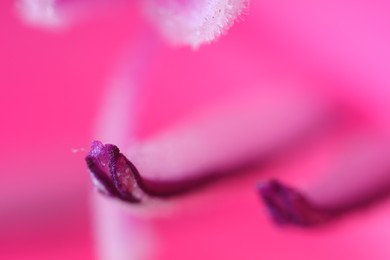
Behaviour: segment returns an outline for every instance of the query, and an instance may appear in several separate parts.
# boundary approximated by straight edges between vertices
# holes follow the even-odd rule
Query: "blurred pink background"
[[[91,187],[84,161],[85,152],[81,148],[88,149],[93,135],[100,102],[114,65],[123,49],[135,36],[140,20],[137,13],[128,8],[102,12],[72,28],[59,32],[55,32],[29,28],[16,17],[13,1],[8,0],[0,2],[0,118],[0,259],[95,259],[90,204]],[[191,107],[213,101],[221,93],[232,93],[256,81],[260,64],[253,60],[253,65],[237,71],[239,64],[251,65],[250,57],[272,57],[266,62],[276,63],[274,70],[290,68],[303,75],[339,83],[325,90],[350,102],[370,113],[380,125],[388,126],[387,87],[390,78],[386,68],[389,54],[382,45],[389,40],[384,35],[379,47],[368,42],[359,63],[350,58],[363,50],[350,44],[357,39],[351,30],[351,42],[338,38],[342,33],[329,30],[326,23],[334,19],[330,17],[313,24],[319,26],[325,21],[318,35],[314,35],[310,15],[327,15],[321,4],[309,7],[310,13],[303,6],[308,1],[288,1],[290,5],[274,1],[259,1],[267,7],[263,20],[250,17],[233,28],[231,32],[216,45],[206,46],[199,54],[187,49],[164,49],[153,65],[153,77],[148,78],[141,106],[141,120],[138,132],[143,137],[179,117],[184,117]],[[164,259],[182,259],[198,244],[198,254],[205,259],[216,250],[221,259],[234,256],[270,259],[389,259],[390,255],[386,242],[390,237],[390,226],[388,221],[389,201],[367,213],[354,215],[332,226],[314,231],[285,230],[274,227],[266,217],[249,187],[253,183],[243,180],[243,189],[238,193],[245,203],[234,199],[233,194],[216,208],[205,208],[204,212],[181,216],[175,219],[175,223],[156,223],[161,239]],[[302,172],[308,171],[319,159],[309,157],[300,165],[268,172],[266,176],[289,171],[292,175],[286,179],[302,181]],[[212,227],[219,238],[224,238],[221,244],[230,251],[213,246],[214,239],[203,239],[201,231],[190,218],[202,218],[203,227]],[[259,47],[260,37],[249,34],[257,25],[267,39]],[[231,183],[219,191],[223,198],[235,184]],[[299,19],[292,19],[287,10],[294,7]],[[192,71],[177,65],[185,61],[196,70]],[[242,43],[246,47],[240,52],[231,51]],[[375,17],[375,5],[366,16]],[[180,247],[176,254],[169,250],[173,245]],[[207,69],[219,66],[224,69],[213,71]],[[357,15],[365,8],[357,6]],[[240,211],[231,212],[234,207],[241,207]],[[209,65],[203,67],[205,59]],[[221,214],[229,217],[220,219]],[[184,242],[182,236],[189,236]],[[331,10],[332,5],[324,5]],[[222,55],[230,51],[230,56]],[[293,34],[284,34],[287,30]]]
[[[84,159],[86,152],[73,153],[73,149],[89,148],[91,140],[99,96],[104,85],[111,65],[116,58],[118,47],[129,38],[131,25],[127,13],[118,11],[102,15],[97,18],[83,23],[79,26],[59,33],[29,28],[16,15],[14,0],[0,1],[0,113],[1,117],[0,142],[0,259],[94,259],[93,252],[89,198],[91,187]]]

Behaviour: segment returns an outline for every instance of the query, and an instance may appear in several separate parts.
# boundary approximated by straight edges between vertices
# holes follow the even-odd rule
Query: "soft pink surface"
[[[84,161],[86,152],[73,153],[72,149],[89,148],[100,94],[112,64],[116,58],[117,50],[130,35],[131,24],[127,13],[104,14],[97,19],[85,22],[76,28],[59,33],[28,28],[18,18],[12,1],[0,1],[0,113],[1,117],[0,140],[0,259],[94,259],[90,219],[89,198],[91,187]]]
[[[59,33],[51,33],[25,28],[13,14],[11,1],[2,1],[0,5],[0,109],[1,113],[0,188],[0,259],[93,259],[88,196],[90,186],[83,159],[84,152],[72,153],[73,148],[88,148],[101,94],[119,51],[132,37],[137,18],[129,9],[117,10],[103,14],[70,30]],[[322,90],[338,96],[371,115],[379,125],[387,126],[389,96],[387,86],[390,78],[387,72],[389,66],[388,37],[389,19],[384,14],[388,4],[347,1],[302,1],[259,1],[252,5],[258,17],[249,16],[217,44],[205,47],[197,54],[188,49],[163,50],[151,69],[151,75],[142,92],[140,135],[145,136],[183,116],[194,107],[209,103],[224,93],[233,93],[244,86],[252,87],[259,79],[259,68],[263,67],[261,59],[269,59],[266,64],[280,64],[274,69],[284,71],[291,68],[321,85],[328,82]],[[276,229],[266,218],[253,190],[254,176],[236,182],[231,180],[215,189],[195,194],[193,198],[183,198],[183,204],[191,205],[196,200],[194,208],[171,219],[159,220],[149,223],[157,229],[163,259],[206,259],[210,257],[221,259],[389,259],[390,255],[386,242],[390,237],[390,227],[388,223],[389,203],[384,203],[379,207],[360,215],[353,215],[333,225],[310,231]],[[280,169],[266,170],[270,174],[293,173],[288,179],[302,182],[304,173],[316,168],[306,165],[315,164],[316,159],[301,159],[298,163],[281,165]],[[258,34],[253,33],[256,25]]]
[[[286,228],[276,227],[267,217],[265,208],[259,203],[253,185],[259,179],[275,176],[295,185],[303,185],[306,181],[302,173],[310,171],[316,172],[321,169],[322,161],[326,154],[321,150],[326,150],[326,145],[295,157],[292,161],[288,161],[282,166],[260,169],[255,171],[255,175],[237,179],[232,179],[221,185],[206,190],[193,197],[186,197],[174,202],[184,207],[184,209],[178,209],[174,218],[163,217],[152,220],[152,227],[157,230],[159,245],[157,249],[161,259],[298,259],[365,259],[373,257],[377,259],[387,259],[390,255],[386,242],[389,238],[390,227],[388,223],[389,201],[371,210],[363,212],[356,212],[328,225],[313,230],[304,230],[297,228]]]

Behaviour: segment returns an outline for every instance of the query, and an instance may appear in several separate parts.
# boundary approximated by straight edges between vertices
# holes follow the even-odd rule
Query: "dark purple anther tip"
[[[263,182],[258,185],[258,192],[263,202],[264,202],[269,213],[274,222],[280,225],[312,226],[323,223],[328,217],[328,215],[315,208],[302,194],[291,188],[286,186],[278,181],[274,180]]]
[[[201,186],[212,179],[207,177],[201,178],[185,178],[177,180],[165,181],[142,178],[137,169],[120,151],[117,146],[110,144],[103,144],[97,140],[92,143],[91,149],[86,158],[92,181],[97,190],[105,195],[111,196],[132,203],[143,203],[147,198],[156,197],[166,197],[173,196],[184,193]]]
[[[101,192],[106,195],[112,196],[123,200],[135,203],[140,202],[146,197],[146,195],[143,190],[140,176],[136,168],[120,151],[115,145],[109,144],[105,144],[105,145],[98,141],[94,141],[92,144],[91,149],[86,158],[87,165],[91,173],[91,177],[94,185]]]

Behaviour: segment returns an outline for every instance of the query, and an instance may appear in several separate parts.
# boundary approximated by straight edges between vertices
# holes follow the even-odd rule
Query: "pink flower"
[[[337,5],[321,2],[314,4],[303,0],[292,3],[286,1],[284,9],[275,2],[265,2],[253,4],[252,12],[260,16],[250,22],[258,29],[253,31],[258,37],[254,37],[254,41],[272,43],[276,63],[288,62],[299,66],[307,74],[315,75],[313,82],[321,80],[327,72],[338,78],[337,83],[346,85],[339,88],[334,88],[331,81],[320,87],[308,87],[300,80],[295,83],[283,82],[287,89],[292,89],[295,95],[287,96],[276,93],[266,93],[267,104],[260,97],[252,101],[245,96],[242,101],[223,107],[215,113],[209,111],[200,116],[178,132],[173,128],[167,131],[175,134],[162,135],[149,142],[161,149],[161,154],[148,148],[149,144],[142,144],[140,148],[148,159],[148,163],[135,163],[141,174],[152,180],[156,177],[157,172],[164,168],[167,182],[183,181],[182,173],[193,182],[209,176],[208,172],[223,172],[252,160],[255,155],[281,149],[287,143],[301,135],[310,127],[328,116],[335,99],[356,113],[369,115],[370,119],[376,121],[370,132],[383,132],[387,125],[382,111],[386,111],[387,95],[381,95],[382,87],[389,81],[380,66],[386,65],[387,52],[383,47],[388,38],[376,39],[376,34],[369,38],[370,30],[361,28],[358,34],[350,29],[361,23],[357,14],[372,18],[376,14],[380,16],[381,12],[372,11],[365,5],[352,4],[347,1]],[[196,47],[203,43],[211,42],[222,34],[237,20],[248,5],[248,0],[148,0],[136,3],[170,43],[177,44],[186,44]],[[132,5],[133,1],[117,1],[23,0],[21,6],[25,17],[48,24],[58,24],[92,13],[96,10],[117,5]],[[318,109],[307,101],[314,98],[302,94],[308,89],[321,93],[325,109]],[[341,10],[344,6],[351,6],[351,12],[330,19],[326,18],[326,12],[333,10]],[[262,119],[258,118],[258,123],[249,123],[265,110],[272,111],[272,117]],[[236,114],[229,119],[242,127],[236,129],[227,121],[222,120],[227,114],[232,115],[232,110]],[[194,140],[198,130],[202,128],[203,138],[195,142],[187,140],[187,134]],[[360,48],[352,48],[362,36],[366,35],[372,45],[360,41]],[[374,19],[364,23],[371,28],[382,29]],[[243,104],[254,104],[262,102],[267,105],[261,106],[254,105],[248,111]],[[174,156],[170,158],[163,154],[166,149],[172,149]],[[223,139],[219,133],[228,127],[234,130],[225,132]],[[273,132],[267,132],[264,123],[272,126]],[[184,146],[191,147],[191,152],[182,153]],[[158,160],[157,169],[152,168],[153,160]],[[294,109],[297,103],[305,104],[302,108]],[[353,133],[361,127],[349,127]],[[167,147],[167,139],[176,146]],[[356,57],[360,57],[365,62],[355,62]],[[356,25],[349,23],[346,17],[355,21]],[[303,113],[304,110],[316,111],[311,114]],[[118,192],[123,193],[113,178]],[[338,21],[338,26],[334,27],[330,22]],[[365,86],[373,86],[378,90],[371,90]],[[313,60],[310,56],[314,53],[318,58]],[[367,62],[377,69],[366,67]],[[359,85],[352,92],[349,87]],[[295,56],[293,50],[298,50],[299,56]],[[215,120],[216,124],[210,123],[209,118]],[[147,38],[141,45],[152,40]],[[316,24],[315,30],[309,25]],[[328,52],[330,56],[320,56]],[[139,53],[148,52],[147,48]],[[229,147],[235,147],[228,153]],[[358,158],[367,156],[358,154]],[[379,58],[372,60],[372,55]],[[338,67],[339,63],[347,66]],[[206,150],[214,151],[205,154]],[[243,128],[257,130],[248,131]],[[314,67],[309,69],[306,64]],[[373,153],[378,148],[374,146]],[[292,16],[297,19],[289,20]],[[208,160],[202,159],[207,155]],[[309,13],[306,8],[311,8]],[[185,170],[182,165],[187,165]],[[143,59],[142,53],[139,59]],[[315,34],[315,38],[310,37]],[[327,40],[327,44],[322,43]],[[336,54],[340,55],[332,58]]]
[[[130,208],[131,202],[143,209],[157,201],[165,203],[171,199],[184,200],[200,214],[201,210],[192,203],[201,192],[189,198],[180,195],[189,191],[200,191],[204,183],[210,184],[219,195],[210,200],[210,209],[224,204],[229,209],[226,218],[242,213],[240,221],[255,214],[252,197],[260,196],[275,223],[303,226],[316,226],[377,201],[385,196],[390,185],[389,170],[390,145],[389,86],[390,37],[387,33],[390,23],[386,4],[350,1],[275,0],[251,2],[251,12],[246,23],[219,42],[192,52],[158,46],[158,40],[149,35],[132,44],[128,60],[131,66],[123,66],[120,71],[130,78],[133,85],[155,87],[148,90],[152,97],[146,105],[160,124],[135,120],[133,110],[139,100],[127,92],[130,86],[112,88],[107,97],[106,113],[99,125],[102,130],[97,138],[115,145],[95,141],[87,158],[93,180],[100,191],[116,199],[108,202],[122,200]],[[143,1],[141,4],[149,17],[170,42],[195,46],[212,41],[228,28],[239,16],[248,3],[244,1]],[[270,181],[261,181],[261,174],[250,177],[241,175],[246,167],[259,165],[257,173],[285,166],[284,172],[297,171],[299,177],[273,175]],[[182,109],[196,97],[201,88],[208,94],[191,109]],[[148,131],[140,137],[127,128],[141,123]],[[212,232],[208,241],[225,241],[223,232]],[[168,219],[166,227],[157,220],[155,226],[168,233],[173,224]],[[253,187],[251,195],[235,197],[244,188]],[[160,115],[166,106],[180,116]],[[300,166],[295,167],[289,162],[302,155]],[[151,63],[159,54],[160,59],[153,69]],[[202,240],[195,236],[189,247]],[[228,188],[224,189],[217,180],[223,180]],[[239,229],[228,222],[225,227]],[[205,230],[217,228],[209,224]],[[227,176],[236,181],[229,182]],[[254,190],[258,184],[258,195]],[[188,95],[183,89],[191,91]]]

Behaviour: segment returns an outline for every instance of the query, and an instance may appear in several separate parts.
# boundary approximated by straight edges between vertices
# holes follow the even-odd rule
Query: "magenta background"
[[[0,140],[0,259],[93,259],[93,252],[89,198],[91,187],[84,161],[85,152],[72,153],[73,148],[88,148],[91,140],[98,100],[111,63],[115,58],[117,48],[129,37],[131,25],[126,13],[117,12],[100,16],[100,18],[85,22],[76,28],[60,33],[55,33],[28,28],[17,17],[12,1],[0,1],[0,113],[1,117]]]
[[[100,14],[67,31],[55,33],[28,28],[15,17],[11,0],[0,2],[0,119],[0,259],[93,259],[93,250],[89,196],[91,188],[83,160],[84,152],[72,153],[72,149],[89,146],[103,88],[121,48],[130,41],[139,20],[136,13],[127,8]],[[380,1],[369,2],[357,1],[355,5],[348,1],[300,1],[260,1],[253,6],[265,9],[261,18],[248,17],[248,22],[239,24],[220,44],[207,47],[197,56],[187,49],[163,51],[161,58],[154,65],[153,76],[145,88],[140,133],[146,135],[182,115],[193,106],[209,102],[224,90],[235,91],[239,86],[256,81],[258,62],[254,61],[253,65],[239,71],[232,63],[252,57],[261,57],[265,48],[274,62],[284,60],[286,68],[292,64],[296,71],[305,75],[309,74],[320,82],[325,78],[337,84],[324,90],[344,99],[370,114],[381,125],[388,126],[389,45],[389,19],[385,16],[388,5]],[[224,259],[230,258],[298,259],[389,259],[390,255],[386,242],[390,237],[388,220],[389,202],[362,215],[355,215],[330,227],[310,232],[280,230],[271,225],[262,212],[251,190],[243,189],[239,192],[241,200],[234,199],[227,190],[237,187],[230,183],[211,197],[210,203],[226,198],[217,208],[206,207],[203,212],[178,217],[174,223],[155,223],[165,244],[163,254],[166,259],[182,259],[198,245],[197,254],[189,255],[207,257],[207,251]],[[175,70],[162,70],[184,60],[193,68],[201,68],[204,61],[208,59],[208,67],[220,66],[221,70],[213,72],[205,68],[193,73],[180,66]],[[232,51],[229,56],[218,54],[230,49],[244,42],[247,49],[242,55]],[[303,164],[295,168],[280,170],[296,172],[295,179],[310,168]],[[204,238],[202,231],[212,229],[216,237]],[[214,251],[213,243],[233,250]],[[256,27],[264,33],[260,36],[249,33]],[[262,48],[258,44],[263,36],[265,40]],[[201,228],[193,224],[200,220]],[[181,250],[171,251],[173,245]],[[221,77],[238,73],[234,77]],[[210,89],[211,84],[220,86]],[[220,219],[221,214],[229,217]]]

